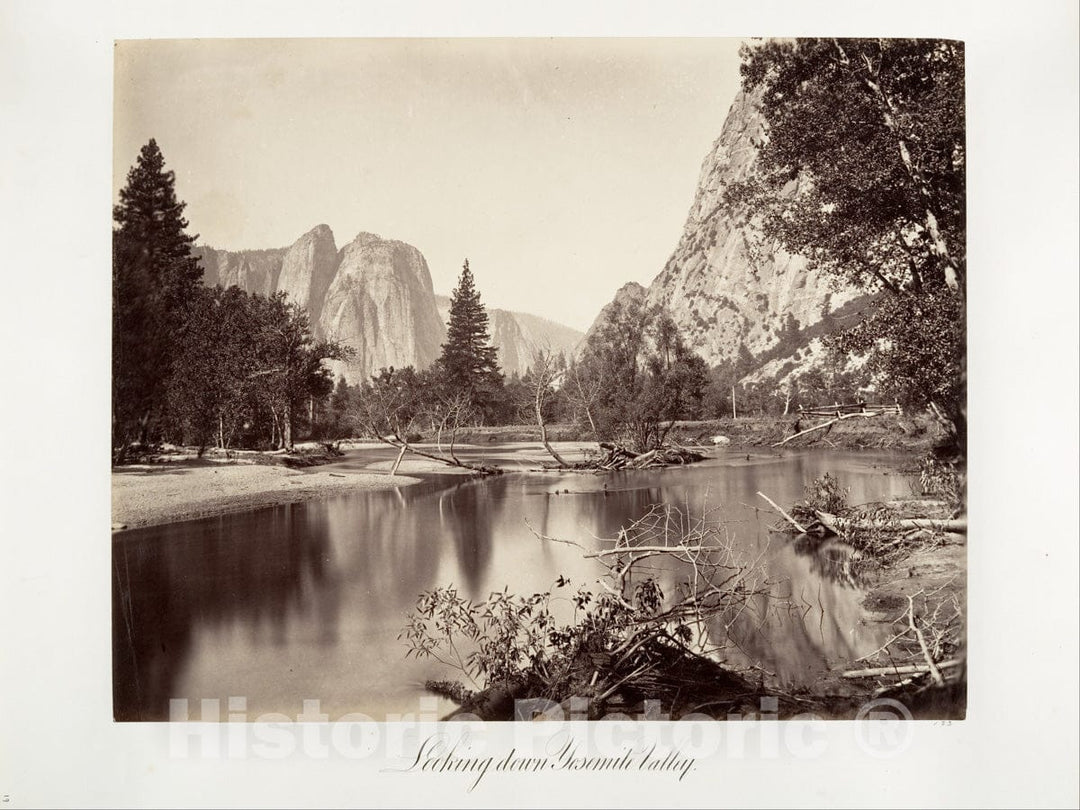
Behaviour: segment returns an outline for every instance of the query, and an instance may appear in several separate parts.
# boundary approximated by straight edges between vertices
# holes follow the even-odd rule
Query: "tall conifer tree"
[[[474,407],[487,416],[496,403],[504,380],[498,366],[496,348],[491,345],[487,316],[466,258],[458,285],[452,293],[447,335],[439,362],[445,387],[452,394],[466,394]]]
[[[113,441],[114,447],[136,438],[146,441],[154,417],[160,413],[177,342],[185,320],[185,313],[203,272],[191,249],[196,237],[186,234],[188,223],[182,216],[186,203],[176,200],[174,172],[166,170],[163,156],[153,138],[141,150],[135,165],[130,169],[118,205],[114,206],[113,257]]]

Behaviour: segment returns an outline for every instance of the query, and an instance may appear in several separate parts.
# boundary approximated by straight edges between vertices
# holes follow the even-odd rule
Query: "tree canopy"
[[[765,237],[808,259],[810,265],[876,296],[867,315],[856,328],[832,340],[843,351],[867,353],[886,390],[915,405],[929,405],[949,418],[962,445],[965,407],[964,364],[964,317],[966,260],[964,54],[962,42],[925,39],[800,39],[765,42],[743,48],[743,90],[758,95],[767,133],[752,177],[728,190],[728,202],[744,205],[748,215],[758,219]]]
[[[567,384],[592,426],[598,440],[624,441],[640,453],[660,447],[675,420],[695,415],[699,412],[708,380],[708,369],[703,359],[686,346],[671,318],[659,310],[639,301],[613,302],[605,320],[593,327],[580,358],[569,371]]]

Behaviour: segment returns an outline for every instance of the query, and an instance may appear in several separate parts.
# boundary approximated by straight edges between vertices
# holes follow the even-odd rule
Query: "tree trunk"
[[[663,446],[667,436],[677,420],[673,419],[669,421],[666,427],[661,429],[658,425],[657,432],[657,436],[656,447],[659,448]]]
[[[405,453],[408,449],[406,445],[402,444],[401,448],[390,473],[391,477],[397,476],[396,475],[403,458]]]
[[[934,401],[930,401],[929,409],[934,417],[942,426],[946,434],[945,440],[940,445],[940,451],[960,456],[966,457],[966,415],[962,409],[942,408]]]
[[[547,437],[546,428],[542,413],[543,398],[540,386],[538,382],[536,395],[534,398],[534,409],[540,433],[541,441],[544,447],[560,466],[566,467],[570,466],[567,461],[558,454],[550,444]],[[542,375],[539,379],[543,381]]]
[[[896,140],[902,164],[925,205],[923,225],[928,233],[931,252],[942,262],[945,283],[952,290],[959,291],[961,280],[959,266],[950,254],[944,238],[940,231],[935,211],[936,203],[922,170],[912,159],[905,134],[901,131],[892,99],[887,95],[880,82],[879,69],[874,67],[870,58],[863,53],[862,57],[868,73],[863,82],[877,100],[885,126]]]
[[[450,441],[448,451],[451,458],[454,464],[461,465],[461,463],[457,458],[455,454],[456,435],[458,427],[456,419],[451,429]]]
[[[287,402],[283,406],[282,431],[283,446],[285,450],[290,451],[293,449],[292,429],[292,419],[291,404]]]
[[[599,434],[595,422],[591,413],[591,409],[587,406],[585,406],[585,412],[590,425],[591,430],[593,434],[595,440],[599,442]]]
[[[148,409],[138,421],[139,427],[139,444],[144,447],[148,442],[148,435],[149,423],[151,414]]]

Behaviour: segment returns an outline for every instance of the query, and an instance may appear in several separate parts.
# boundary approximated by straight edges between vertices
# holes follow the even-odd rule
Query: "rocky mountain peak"
[[[793,321],[798,331],[820,323],[824,314],[854,300],[857,292],[835,288],[830,278],[808,269],[805,259],[764,244],[758,223],[743,210],[729,206],[724,199],[727,188],[751,175],[757,156],[757,147],[767,135],[758,93],[739,93],[733,101],[719,135],[702,162],[698,184],[681,236],[669,260],[647,288],[646,302],[660,306],[671,316],[690,345],[711,365],[735,359],[742,345],[757,357],[773,351]],[[614,299],[637,294],[633,285],[623,286]],[[795,196],[799,190],[794,181],[784,192]],[[605,318],[606,307],[597,318]]]
[[[327,337],[352,346],[357,352],[352,361],[336,365],[351,383],[359,382],[384,367],[427,366],[437,358],[445,331],[437,310],[429,269],[422,252],[404,242],[383,239],[376,234],[362,232],[339,251],[337,271],[327,290],[319,320],[320,331]]]
[[[641,303],[646,300],[649,291],[643,286],[636,282],[628,282],[618,289],[612,301],[604,306],[585,335],[578,348],[582,350],[590,337],[604,324],[612,319],[616,308],[621,308],[631,304]]]
[[[326,293],[338,268],[337,251],[333,233],[327,225],[321,224],[307,232],[289,247],[284,256],[276,290],[285,292],[294,301],[307,309],[313,326],[318,323]]]

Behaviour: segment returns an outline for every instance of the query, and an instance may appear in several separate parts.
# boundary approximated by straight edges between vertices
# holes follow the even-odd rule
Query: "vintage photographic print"
[[[403,718],[508,720],[861,719],[883,705],[899,719],[963,720],[967,688],[966,116],[964,42],[944,39],[505,39],[117,40],[115,50],[112,276],[112,703],[114,721]]]

